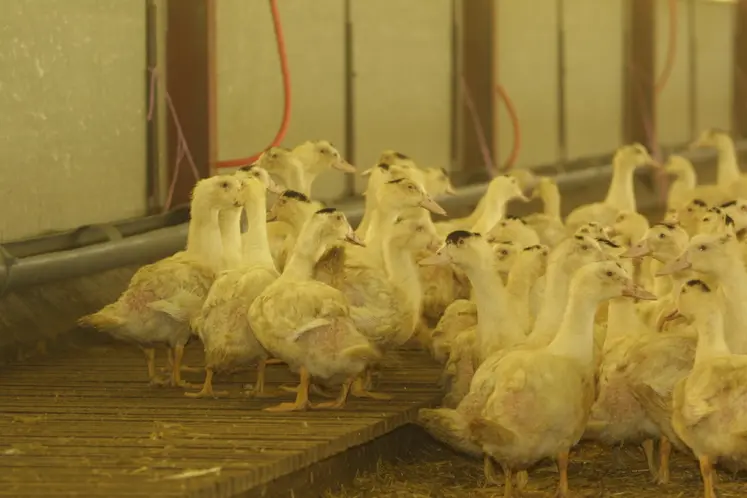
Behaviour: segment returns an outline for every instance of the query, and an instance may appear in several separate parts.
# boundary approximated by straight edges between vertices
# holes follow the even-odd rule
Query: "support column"
[[[495,122],[496,104],[497,100],[495,88],[497,71],[495,69],[497,56],[495,29],[496,2],[492,0],[461,0],[461,69],[477,112],[479,121],[484,133],[493,160],[497,161],[497,132]],[[467,183],[473,178],[479,178],[484,173],[484,161],[475,129],[463,96],[459,91],[455,97],[462,114],[458,156],[461,171],[459,183]],[[458,74],[457,88],[462,88],[462,79]]]
[[[623,143],[640,142],[650,150],[654,150],[656,144],[649,141],[649,127],[656,134],[655,81],[656,76],[655,57],[656,28],[655,3],[650,0],[630,0],[624,4],[627,10],[623,60],[624,68],[623,102],[624,116]]]
[[[734,7],[734,36],[733,55],[734,59],[733,76],[732,132],[735,138],[742,138],[747,137],[747,0],[738,0]]]
[[[215,59],[216,0],[168,0],[167,60],[167,88],[178,115],[185,138],[201,177],[209,176],[215,165],[217,153]],[[182,164],[175,188],[172,206],[187,203],[195,181],[188,164]],[[177,132],[173,121],[169,116],[168,131],[169,183],[173,176],[177,152]]]

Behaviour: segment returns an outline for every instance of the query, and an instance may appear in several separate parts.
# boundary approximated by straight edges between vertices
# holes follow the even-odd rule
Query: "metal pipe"
[[[183,224],[154,230],[80,248],[18,258],[11,253],[0,258],[5,264],[0,266],[0,292],[66,279],[78,277],[124,266],[148,263],[172,254],[184,248],[189,224]],[[581,184],[586,185],[611,176],[612,165],[602,165],[574,170],[554,176],[559,187],[566,188]],[[476,203],[486,191],[487,183],[458,187],[457,195],[445,198],[440,203],[447,209]],[[339,205],[339,209],[346,213],[351,223],[357,223],[363,215],[363,204],[359,199],[351,203]],[[701,149],[686,152],[681,154],[696,162],[715,158],[715,151]],[[738,152],[747,152],[747,140],[735,144]]]

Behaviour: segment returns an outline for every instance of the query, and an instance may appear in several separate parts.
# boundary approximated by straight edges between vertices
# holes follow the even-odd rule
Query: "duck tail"
[[[510,444],[515,438],[515,433],[495,422],[482,417],[478,417],[469,422],[469,431],[473,438],[494,445],[503,445]]]
[[[419,410],[417,423],[427,431],[435,439],[460,452],[477,458],[481,457],[483,453],[481,447],[471,441],[470,435],[469,424],[462,414],[456,410],[447,408],[428,409],[423,409]]]
[[[78,319],[77,325],[83,327],[89,327],[101,330],[107,330],[123,326],[126,322],[117,312],[116,302],[104,307],[98,312],[84,316]]]
[[[379,361],[381,358],[381,352],[376,348],[370,344],[366,343],[367,344],[361,344],[349,347],[341,351],[341,355],[353,359],[357,359],[369,363]]]

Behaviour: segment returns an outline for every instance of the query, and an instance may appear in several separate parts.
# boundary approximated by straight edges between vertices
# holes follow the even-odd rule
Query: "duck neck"
[[[408,249],[399,247],[391,238],[383,249],[383,258],[386,271],[391,283],[403,293],[407,302],[407,307],[411,312],[413,316],[413,321],[412,325],[413,331],[421,314],[422,290],[418,266],[415,261],[413,253]]]
[[[492,264],[492,255],[487,255],[482,259],[482,263],[466,269],[465,273],[469,279],[473,289],[473,298],[477,307],[478,319],[476,334],[479,350],[487,353],[495,350],[502,346],[509,346],[523,341],[525,337],[515,318],[515,311],[511,306],[508,294],[498,273],[494,271],[486,271]]]
[[[311,196],[310,185],[306,180],[303,169],[302,167],[295,165],[290,165],[288,168],[284,169],[282,175],[280,175],[286,189],[293,190],[302,193],[307,196]]]
[[[558,324],[562,318],[568,302],[568,298],[570,278],[563,269],[560,264],[549,265],[546,275],[546,287],[543,297],[543,302],[531,333],[533,340],[549,342],[556,335]]]
[[[743,330],[747,322],[747,307],[743,304],[747,298],[747,271],[741,262],[735,258],[735,263],[728,265],[728,269],[717,276],[720,284],[723,298],[726,305],[724,321],[726,341],[731,351],[735,354],[747,354],[747,333]]]
[[[737,160],[736,153],[733,141],[729,138],[724,137],[717,148],[718,157],[717,174],[717,182],[718,186],[727,187],[740,178],[740,172]]]
[[[307,209],[306,205],[302,210],[300,210],[293,216],[289,217],[286,222],[292,229],[293,233],[296,237],[300,234],[302,229],[305,224],[311,217],[315,211],[315,207],[310,205]]]
[[[694,325],[698,333],[698,340],[695,357],[695,364],[696,366],[706,361],[720,357],[729,356],[731,352],[726,340],[724,332],[724,320],[722,314],[717,310],[710,310],[703,315],[695,318]]]
[[[530,315],[529,302],[532,288],[538,277],[531,270],[521,267],[514,266],[509,273],[506,285],[506,291],[511,300],[519,327],[525,335],[529,332]]]
[[[592,366],[594,361],[593,340],[593,328],[598,305],[598,300],[596,296],[590,295],[581,287],[571,289],[567,307],[560,323],[559,329],[555,337],[546,348],[553,354],[573,358],[588,366]]]
[[[556,220],[561,220],[561,200],[559,191],[557,187],[553,185],[551,188],[544,188],[541,196],[543,203],[543,210],[545,215]]]
[[[624,163],[622,158],[618,158],[613,165],[613,174],[606,198],[604,202],[609,205],[621,211],[627,211],[636,212],[636,202],[634,188],[634,180],[635,167]]]
[[[280,278],[284,281],[307,281],[313,279],[314,268],[317,262],[322,256],[328,247],[315,239],[305,228],[298,237],[294,246],[293,250]]]
[[[607,330],[605,342],[611,341],[625,336],[630,335],[642,330],[642,325],[638,317],[638,313],[634,299],[622,297],[611,299],[608,305],[607,326]]]
[[[242,242],[240,221],[242,216],[242,208],[234,208],[219,211],[219,222],[223,252],[223,269],[233,269],[239,267],[243,261],[242,256]]]
[[[270,248],[267,231],[266,220],[265,197],[264,192],[260,195],[252,196],[251,200],[245,203],[244,207],[247,217],[247,233],[242,237],[243,247],[243,260],[244,264],[255,266],[256,265],[271,268],[275,267]]]
[[[189,224],[186,251],[189,255],[212,267],[217,270],[222,265],[223,255],[223,248],[219,220],[219,210],[211,207],[201,206],[201,202],[193,202],[190,212],[191,219]]]
[[[506,209],[507,199],[497,193],[489,196],[482,213],[472,227],[471,230],[478,233],[487,233],[504,217]]]
[[[487,199],[488,197],[487,192],[479,200],[475,208],[465,220],[465,226],[471,227],[475,226],[482,216],[485,210],[488,200]]]
[[[694,189],[697,185],[697,177],[694,168],[690,167],[685,167],[677,171],[676,176],[675,183],[685,189],[689,190]]]
[[[372,214],[371,222],[366,235],[365,240],[366,245],[369,250],[369,254],[373,255],[376,263],[383,264],[382,256],[385,246],[386,230],[393,225],[402,210],[395,208],[387,208],[380,205]]]

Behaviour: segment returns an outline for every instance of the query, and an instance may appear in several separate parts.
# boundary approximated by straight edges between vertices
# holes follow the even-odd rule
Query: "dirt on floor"
[[[358,476],[352,486],[326,493],[325,498],[471,498],[503,497],[503,485],[487,485],[484,476],[482,462],[459,455],[433,441],[406,458],[389,462],[380,462],[376,471]],[[586,443],[572,451],[569,471],[570,495],[575,498],[696,498],[704,495],[697,463],[692,457],[681,454],[672,454],[670,484],[663,485],[655,484],[647,468],[642,450],[635,447],[609,448]],[[523,494],[514,496],[525,498],[549,497],[554,495],[558,476],[554,463],[547,461],[529,472],[529,483]],[[747,475],[736,476],[721,469],[718,474],[717,491],[719,498],[747,497]],[[498,478],[503,479],[499,469]]]

